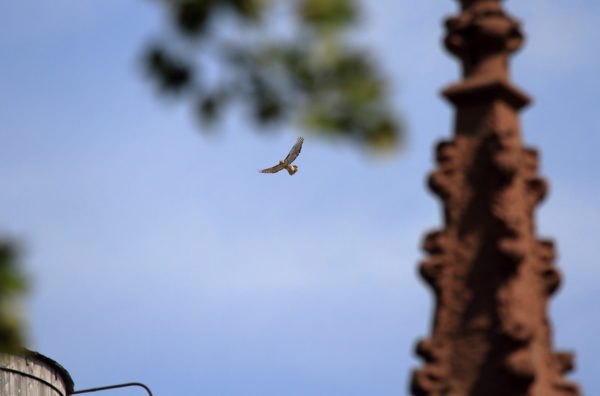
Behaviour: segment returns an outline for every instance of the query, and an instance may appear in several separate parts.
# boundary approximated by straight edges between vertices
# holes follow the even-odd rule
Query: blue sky
[[[144,45],[163,27],[163,16],[152,0],[23,0],[0,3],[0,159],[0,233],[16,238],[24,248],[23,262],[32,284],[26,307],[31,347],[57,360],[69,370],[79,388],[131,381],[144,381],[159,395],[405,395],[410,370],[422,363],[412,355],[414,341],[430,332],[431,293],[416,275],[423,233],[440,226],[440,203],[425,189],[425,176],[433,169],[432,150],[435,142],[451,134],[452,109],[437,94],[442,87],[458,79],[458,64],[441,49],[442,17],[456,11],[454,1],[399,2],[395,0],[365,0],[367,16],[357,37],[370,45],[393,80],[396,103],[409,128],[406,152],[390,161],[376,160],[352,146],[321,141],[308,134],[295,176],[259,174],[255,171],[287,151],[300,131],[287,129],[273,133],[258,131],[243,118],[231,117],[214,136],[199,134],[189,107],[159,98],[140,72],[139,56]],[[594,358],[600,352],[597,253],[600,212],[598,105],[600,54],[599,4],[593,0],[505,2],[506,9],[523,20],[528,43],[512,62],[513,80],[536,99],[522,115],[526,143],[541,149],[541,172],[551,182],[551,193],[537,213],[539,235],[556,239],[565,283],[550,305],[557,348],[577,351],[577,371],[572,375],[589,395],[600,394]],[[120,390],[115,395],[139,394],[138,390]]]

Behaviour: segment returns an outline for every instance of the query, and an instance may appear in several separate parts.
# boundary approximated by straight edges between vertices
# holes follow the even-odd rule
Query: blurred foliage
[[[389,102],[387,83],[366,51],[351,43],[349,32],[359,19],[359,11],[353,0],[156,0],[163,4],[169,17],[168,29],[161,38],[147,48],[144,59],[148,71],[163,93],[186,97],[192,100],[204,127],[209,127],[223,115],[223,109],[233,102],[241,103],[257,123],[262,126],[291,121],[319,134],[347,138],[369,148],[388,149],[396,147],[401,141],[403,129]]]
[[[6,242],[0,241],[0,352],[12,352],[19,351],[22,344],[21,333],[21,327],[18,313],[17,298],[24,290],[24,281],[18,270],[16,262],[16,253],[13,245]]]

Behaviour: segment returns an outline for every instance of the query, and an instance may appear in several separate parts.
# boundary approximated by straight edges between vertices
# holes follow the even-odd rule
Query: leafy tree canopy
[[[367,148],[384,149],[394,148],[401,142],[402,128],[390,105],[385,80],[364,48],[352,43],[350,30],[358,22],[360,13],[354,0],[158,0],[165,8],[169,17],[168,28],[161,37],[145,50],[145,63],[148,71],[163,93],[186,97],[192,101],[203,127],[208,127],[221,117],[225,107],[236,102],[246,109],[251,117],[261,126],[290,121],[322,135],[347,138]]]
[[[13,352],[19,350],[22,344],[21,333],[21,325],[16,304],[16,298],[20,296],[24,288],[24,282],[18,271],[16,263],[16,255],[14,246],[6,242],[0,241],[0,352]]]

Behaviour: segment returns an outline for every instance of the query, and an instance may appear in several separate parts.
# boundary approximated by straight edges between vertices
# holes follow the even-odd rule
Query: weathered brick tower
[[[430,175],[429,188],[443,200],[445,227],[424,237],[424,249],[429,255],[420,265],[421,274],[434,290],[436,301],[432,335],[417,344],[417,354],[427,362],[413,373],[411,389],[414,396],[580,396],[577,386],[562,376],[572,368],[573,356],[568,353],[558,353],[553,350],[551,329],[547,313],[547,301],[560,285],[560,275],[553,263],[555,254],[552,241],[537,239],[535,232],[534,209],[547,192],[547,183],[537,175],[538,151],[523,146],[518,113],[531,99],[509,81],[509,56],[519,48],[523,40],[519,23],[504,12],[500,0],[461,0],[461,13],[446,20],[447,34],[444,45],[462,62],[463,80],[443,90],[443,94],[456,108],[453,140],[438,143],[436,154],[439,168]]]

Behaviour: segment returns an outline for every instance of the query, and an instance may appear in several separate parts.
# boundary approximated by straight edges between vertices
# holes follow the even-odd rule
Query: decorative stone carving
[[[444,228],[427,234],[422,246],[427,256],[419,265],[420,274],[435,292],[436,306],[431,337],[420,341],[415,352],[426,361],[424,366],[413,373],[410,390],[416,396],[579,396],[578,387],[562,376],[573,367],[573,354],[553,351],[550,326],[547,314],[548,299],[560,286],[561,276],[554,266],[555,251],[553,242],[538,239],[535,234],[534,209],[546,195],[548,188],[546,181],[537,175],[538,151],[523,146],[518,113],[531,99],[510,82],[508,65],[510,55],[521,46],[523,39],[520,24],[504,11],[499,0],[461,0],[462,12],[446,21],[447,34],[445,44],[449,51],[461,60],[464,80],[445,89],[442,93],[456,108],[453,139],[438,143],[436,150],[437,169],[429,177],[429,187],[442,201],[444,208]]]

